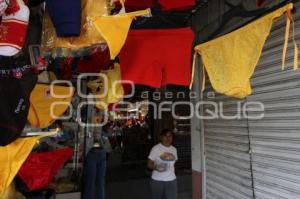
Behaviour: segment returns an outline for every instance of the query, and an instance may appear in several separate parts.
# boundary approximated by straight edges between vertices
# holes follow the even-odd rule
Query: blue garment
[[[46,3],[48,11],[56,31],[58,37],[67,37],[78,36],[80,35],[81,21],[81,0],[46,0]]]
[[[84,170],[84,182],[83,199],[104,199],[105,197],[105,184],[106,162],[106,151],[100,148],[92,148],[88,153],[86,159]]]

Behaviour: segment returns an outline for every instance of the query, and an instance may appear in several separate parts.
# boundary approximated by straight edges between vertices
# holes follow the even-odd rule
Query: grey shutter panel
[[[282,50],[285,30],[286,18],[283,18],[274,24],[273,29],[265,45],[260,61],[252,78],[253,94],[246,99],[251,102],[258,101],[263,103],[265,107],[265,115],[263,119],[259,120],[249,120],[250,137],[252,150],[254,185],[255,198],[274,199],[280,198],[291,199],[296,199],[300,198],[300,70],[293,71],[293,54],[292,42],[289,43],[286,66],[289,68],[284,71],[281,70],[281,64]],[[300,1],[296,5],[297,12],[294,14],[295,24],[295,31],[298,47],[300,44]]]
[[[208,119],[204,121],[204,127],[206,167],[206,191],[207,199],[225,198],[246,199],[253,199],[253,192],[250,168],[250,164],[249,145],[247,121],[245,120],[238,120],[214,119],[212,120]],[[219,95],[213,98],[207,98],[213,93],[211,88],[208,88],[204,95],[204,100],[210,102],[218,103],[222,101],[224,109],[224,116],[236,115],[237,109],[236,103],[244,101],[239,101]],[[204,112],[209,110],[214,111],[213,107],[209,105],[204,105]]]

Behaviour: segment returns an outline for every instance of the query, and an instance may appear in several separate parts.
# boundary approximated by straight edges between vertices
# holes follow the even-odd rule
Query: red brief
[[[189,28],[179,28],[177,29],[158,29],[136,30],[130,30],[125,44],[120,53],[120,57],[122,80],[129,80],[136,84],[146,85],[152,87],[159,88],[164,85],[171,84],[184,86],[188,86],[190,82],[190,69],[192,45],[194,37],[193,31]]]

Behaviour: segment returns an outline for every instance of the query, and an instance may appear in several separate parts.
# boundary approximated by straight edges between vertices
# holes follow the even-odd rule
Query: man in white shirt
[[[148,165],[147,163],[148,168],[152,170],[151,188],[152,192],[152,199],[177,199],[177,182],[175,172],[175,166],[174,168],[175,163],[178,159],[177,153],[177,149],[172,145],[173,139],[173,134],[171,130],[165,129],[161,132],[160,138],[161,142],[153,147],[148,157]]]

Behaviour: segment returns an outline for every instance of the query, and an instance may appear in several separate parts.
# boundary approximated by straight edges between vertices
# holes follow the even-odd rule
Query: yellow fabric
[[[93,45],[101,43],[105,43],[105,41],[99,32],[95,28],[93,24],[90,20],[91,17],[95,17],[104,15],[108,15],[108,9],[107,0],[96,0],[98,1],[90,0],[81,0],[82,13],[81,16],[81,32],[79,37],[75,37],[61,38],[57,37],[55,29],[53,25],[50,16],[46,11],[43,28],[42,47],[45,52],[50,51],[56,48],[68,48],[73,50],[77,50],[81,48],[89,47]]]
[[[282,71],[285,67],[285,64],[287,48],[288,46],[289,33],[291,22],[292,24],[293,37],[294,51],[294,70],[297,70],[298,68],[298,48],[297,44],[295,40],[295,29],[294,20],[291,13],[291,10],[288,10],[287,13],[288,18],[287,16],[285,39],[283,51],[282,62]]]
[[[57,78],[54,72],[50,71],[49,74],[49,83],[53,82],[53,81],[57,80]]]
[[[96,95],[105,94],[105,86],[108,88],[106,96],[102,98],[97,97],[96,100],[96,107],[100,109],[106,109],[108,105],[112,103],[116,103],[120,101],[124,95],[123,85],[119,82],[115,83],[115,93],[113,93],[113,86],[114,82],[122,80],[121,79],[121,74],[120,65],[115,63],[114,68],[114,69],[101,72],[102,73],[107,76],[107,85],[105,85],[102,79],[93,80],[88,82],[87,86],[91,89],[92,93],[92,94]],[[103,106],[105,103],[105,107]]]
[[[50,83],[57,79],[56,75],[51,71],[44,71],[38,75],[38,83]]]
[[[18,139],[12,143],[6,146],[2,147],[0,147],[0,163],[1,161],[0,168],[0,198],[4,196],[11,190],[7,190],[22,165],[27,158],[34,146],[38,140],[44,137],[53,135],[57,133],[58,132],[54,132],[52,133],[46,133],[45,135],[33,137],[21,138]]]
[[[12,184],[4,191],[3,195],[0,195],[0,199],[26,199],[22,194],[16,191],[14,183],[10,183]]]
[[[144,10],[133,12],[122,14],[120,14],[109,16],[94,17],[93,22],[96,28],[101,34],[105,40],[109,48],[110,52],[111,59],[114,59],[119,53],[121,49],[125,43],[128,33],[132,20],[136,17],[145,15],[150,14],[150,9],[145,9],[147,10]]]
[[[195,51],[201,55],[202,61],[211,83],[214,89],[219,93],[238,98],[243,98],[251,94],[251,88],[250,79],[253,74],[261,54],[265,42],[271,30],[273,22],[289,10],[293,9],[293,4],[289,4],[251,23],[231,33],[195,47]]]
[[[37,84],[33,90],[30,97],[30,107],[28,116],[28,120],[32,126],[39,128],[45,128],[52,124],[56,119],[52,117],[51,113],[52,103],[62,103],[60,104],[56,104],[53,108],[52,112],[54,115],[52,116],[58,117],[62,115],[66,111],[70,104],[72,99],[72,96],[74,92],[74,88],[72,87],[57,86],[53,86],[53,94],[56,95],[67,96],[58,98],[56,96],[52,96],[50,92],[50,85],[41,84]],[[68,98],[67,95],[71,95]]]

